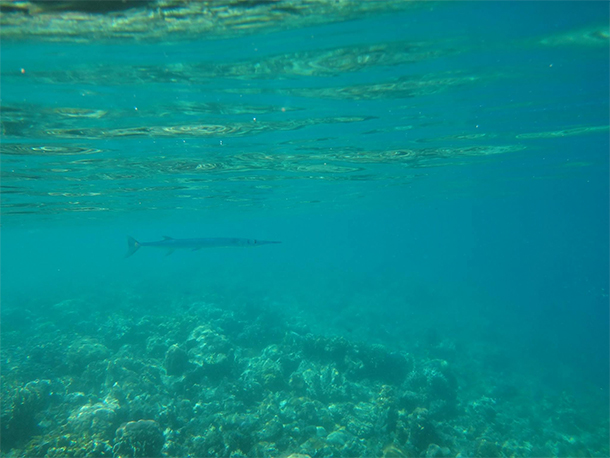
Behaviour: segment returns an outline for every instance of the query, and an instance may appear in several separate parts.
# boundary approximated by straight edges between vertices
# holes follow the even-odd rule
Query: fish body
[[[189,249],[196,251],[203,248],[218,247],[241,247],[256,246],[270,244],[277,244],[282,242],[239,238],[204,238],[182,239],[176,239],[164,235],[163,240],[151,242],[139,242],[132,237],[127,237],[128,247],[128,251],[125,257],[133,255],[139,248],[144,247],[160,248],[168,250],[167,255],[178,249]]]

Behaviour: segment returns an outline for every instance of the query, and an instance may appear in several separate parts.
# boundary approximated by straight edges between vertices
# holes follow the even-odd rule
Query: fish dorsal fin
[[[173,238],[168,236],[163,236],[161,237],[165,240],[173,240]]]

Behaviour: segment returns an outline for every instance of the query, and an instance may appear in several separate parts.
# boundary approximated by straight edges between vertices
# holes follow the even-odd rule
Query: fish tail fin
[[[141,246],[139,242],[132,237],[128,236],[127,239],[128,248],[128,252],[126,253],[125,258],[129,257],[135,253],[140,247]]]

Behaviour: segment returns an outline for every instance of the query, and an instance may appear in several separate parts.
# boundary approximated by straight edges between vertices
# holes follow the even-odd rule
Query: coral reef
[[[152,420],[141,420],[137,421],[132,421],[125,424],[118,428],[116,432],[115,445],[113,449],[114,456],[118,458],[127,457],[144,457],[153,458],[161,456],[161,450],[164,444],[164,436],[157,423]]]
[[[2,444],[9,448],[15,445],[26,441],[39,430],[38,423],[36,416],[39,412],[46,408],[50,400],[51,386],[49,380],[36,380],[26,384],[22,387],[16,389],[11,402],[3,401],[2,424]],[[4,409],[7,404],[11,407],[5,413]]]
[[[172,345],[167,351],[165,355],[164,363],[164,367],[166,371],[167,375],[181,375],[188,369],[189,365],[189,358],[187,353],[177,345]]]
[[[486,358],[463,357],[452,342],[435,332],[424,337],[427,346],[409,351],[338,336],[311,333],[303,318],[290,318],[273,309],[221,308],[206,302],[191,303],[187,313],[117,316],[107,320],[92,313],[87,323],[70,312],[70,307],[82,307],[82,303],[65,301],[27,324],[29,331],[38,337],[26,345],[13,332],[3,337],[3,358],[10,360],[9,371],[3,373],[2,450],[5,457],[28,456],[64,457],[257,456],[327,457],[374,456],[392,457],[509,456],[602,456],[608,452],[603,440],[608,425],[583,414],[578,401],[570,396],[541,395],[541,402],[530,403],[531,391],[508,373],[501,382],[486,374],[493,351],[486,351]],[[80,332],[70,341],[63,329],[71,328],[70,319],[78,319]],[[34,373],[44,374],[45,379],[31,379]]]

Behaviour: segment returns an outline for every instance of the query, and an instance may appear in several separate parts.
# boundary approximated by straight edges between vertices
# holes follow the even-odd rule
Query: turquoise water
[[[1,292],[2,296],[2,456],[290,456],[587,456],[608,457],[609,54],[608,5],[602,2],[503,2],[439,3],[294,1],[181,3],[168,0],[138,4],[128,10],[82,11],[83,2],[1,4],[2,186]],[[282,244],[179,250],[173,253],[144,246],[127,259],[127,235],[143,243],[172,238],[231,237],[278,241]]]

